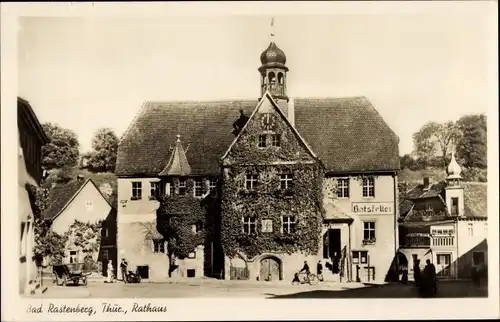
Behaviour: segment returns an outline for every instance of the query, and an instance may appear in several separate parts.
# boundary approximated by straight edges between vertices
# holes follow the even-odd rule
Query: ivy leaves
[[[308,253],[314,253],[318,252],[322,213],[322,187],[321,183],[322,173],[318,165],[301,163],[290,165],[248,166],[233,166],[225,177],[222,188],[221,221],[221,241],[225,253],[231,257],[241,252],[250,258],[265,252],[283,252],[290,253],[301,251]],[[279,173],[288,173],[293,175],[294,181],[292,190],[294,198],[288,198],[279,191]],[[259,173],[259,184],[253,194],[244,194],[244,173]],[[246,235],[242,229],[242,221],[244,217],[256,217],[257,235]],[[288,234],[282,232],[282,216],[294,216],[296,220],[296,229],[294,233]],[[272,220],[273,232],[262,232],[261,219]]]

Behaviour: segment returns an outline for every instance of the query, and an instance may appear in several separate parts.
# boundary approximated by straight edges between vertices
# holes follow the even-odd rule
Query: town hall
[[[306,262],[314,273],[317,263],[324,265],[324,280],[363,281],[384,281],[391,270],[399,247],[397,232],[398,204],[397,177],[399,166],[398,138],[366,97],[328,98],[294,98],[288,90],[289,71],[285,52],[272,40],[260,57],[260,66],[257,70],[260,76],[260,95],[259,99],[216,101],[146,101],[120,140],[117,155],[116,173],[118,177],[117,244],[118,260],[123,258],[147,280],[162,281],[174,278],[195,278],[207,276],[225,279],[256,280],[263,282],[274,280],[291,280]]]

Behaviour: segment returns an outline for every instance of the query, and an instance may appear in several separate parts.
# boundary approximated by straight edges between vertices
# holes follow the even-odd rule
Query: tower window
[[[267,136],[265,135],[259,135],[258,147],[261,148],[265,148],[267,146],[266,141]]]
[[[194,182],[194,196],[197,197],[201,197],[203,194],[203,187],[202,189],[203,184],[203,180],[199,179],[196,179]]]
[[[274,72],[270,72],[268,78],[269,76],[269,80],[270,84],[275,84],[276,82],[276,77]]]
[[[284,81],[284,78],[282,73],[278,73],[278,81],[280,85],[283,85]]]
[[[452,199],[451,197],[452,204],[451,211],[451,215],[453,216],[457,216],[458,214],[458,198],[454,197]]]
[[[178,194],[181,195],[185,195],[186,193],[186,181],[182,179],[180,179],[178,184],[179,192]]]

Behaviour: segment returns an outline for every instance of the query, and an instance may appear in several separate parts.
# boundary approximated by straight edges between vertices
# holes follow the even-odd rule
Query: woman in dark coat
[[[414,264],[413,271],[414,269],[414,280],[416,288],[421,286],[421,281],[422,281],[420,268],[419,263],[420,265],[420,260],[417,259]]]

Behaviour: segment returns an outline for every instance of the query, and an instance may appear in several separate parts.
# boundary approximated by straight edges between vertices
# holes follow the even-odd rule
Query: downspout
[[[348,226],[349,228],[349,236],[348,240],[349,246],[349,254],[348,256],[349,262],[348,264],[350,265],[347,266],[349,271],[349,282],[352,282],[352,259],[351,242],[351,229],[352,221],[350,221]]]
[[[455,228],[456,236],[456,248],[457,252],[456,256],[455,279],[458,279],[459,265],[459,257],[460,259],[459,252],[459,248],[458,223],[459,219],[457,218],[456,217],[455,222],[456,230]]]
[[[394,253],[394,257],[392,258],[396,259],[397,257],[399,239],[398,232],[398,228],[397,224],[399,211],[398,206],[398,198],[397,181],[397,177],[396,173],[394,173],[393,178],[394,199],[394,235],[395,239],[394,248],[395,246]],[[399,275],[399,263],[396,267],[396,271],[398,277]]]

